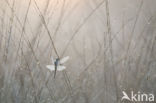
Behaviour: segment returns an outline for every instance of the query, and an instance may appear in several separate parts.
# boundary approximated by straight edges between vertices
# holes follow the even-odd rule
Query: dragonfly
[[[62,71],[67,68],[63,65],[63,64],[68,61],[69,57],[70,56],[67,56],[61,59],[59,58],[56,58],[54,61],[53,57],[51,57],[52,63],[52,65],[48,65],[46,66],[50,71],[54,71],[54,79],[56,75],[57,70],[58,71]]]

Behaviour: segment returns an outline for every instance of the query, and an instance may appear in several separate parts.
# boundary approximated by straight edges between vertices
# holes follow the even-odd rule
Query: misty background
[[[156,25],[156,0],[0,0],[0,103],[122,103],[121,99],[123,95],[121,91],[126,91],[129,95],[131,91],[137,92],[139,91],[143,93],[152,93],[156,95]],[[59,57],[61,58],[66,56],[70,56],[69,61],[64,65],[68,68],[61,72],[57,72],[55,80],[54,77],[54,73],[49,71],[46,67],[46,65],[52,64],[51,57],[55,58]]]

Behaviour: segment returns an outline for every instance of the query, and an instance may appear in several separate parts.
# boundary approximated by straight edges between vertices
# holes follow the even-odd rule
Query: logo
[[[154,101],[155,97],[154,99],[154,94],[150,94],[142,93],[141,92],[135,93],[132,91],[131,90],[130,96],[124,91],[122,91],[123,95],[123,98],[122,96],[121,101],[126,100],[135,102],[134,101],[138,102],[137,101],[141,102],[145,101],[150,102]]]

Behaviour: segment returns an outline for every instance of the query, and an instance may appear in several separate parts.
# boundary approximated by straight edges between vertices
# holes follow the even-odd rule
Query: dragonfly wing
[[[65,57],[60,60],[60,64],[62,64],[66,62],[69,58],[69,56]]]
[[[57,70],[60,71],[62,71],[67,68],[64,66],[58,66]]]
[[[45,66],[51,71],[54,71],[55,70],[55,66],[53,65],[49,65]]]
[[[52,57],[51,56],[52,64],[54,64],[54,58]]]

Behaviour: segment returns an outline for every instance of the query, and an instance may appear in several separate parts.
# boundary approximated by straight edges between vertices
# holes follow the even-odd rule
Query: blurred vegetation
[[[1,0],[0,3],[0,103],[122,103],[121,99],[123,90],[130,94],[130,91],[150,93],[156,94],[156,24],[156,8],[155,10],[156,0],[120,0],[116,1],[110,0]],[[66,56],[70,56],[69,62],[65,64],[67,68],[64,72],[57,72],[55,80],[53,77],[54,73],[49,71],[46,67],[46,65],[51,64],[51,57],[63,57]]]

